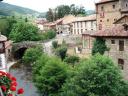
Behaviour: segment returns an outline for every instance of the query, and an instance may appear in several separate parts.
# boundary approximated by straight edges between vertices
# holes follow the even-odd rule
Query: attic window
[[[128,31],[128,25],[126,24],[123,25],[125,31]]]

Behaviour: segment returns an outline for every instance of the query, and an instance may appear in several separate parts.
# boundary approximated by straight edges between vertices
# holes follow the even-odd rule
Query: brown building
[[[101,30],[108,29],[114,26],[113,22],[114,22],[123,16],[127,14],[128,14],[128,0],[101,0],[100,2],[96,3],[96,7],[97,21],[97,30]]]
[[[101,31],[96,32],[98,33],[93,34],[93,37],[100,37],[105,39],[106,41],[106,43],[107,47],[111,50],[106,51],[105,54],[106,55],[112,58],[112,59],[122,70],[124,77],[124,78],[128,80],[128,16],[124,16],[122,17],[114,23],[115,25],[115,27]]]

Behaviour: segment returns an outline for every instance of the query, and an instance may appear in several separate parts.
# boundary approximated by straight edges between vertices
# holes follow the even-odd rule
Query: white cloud
[[[54,8],[59,5],[63,4],[68,5],[73,4],[77,5],[81,5],[85,7],[87,9],[91,9],[92,10],[93,9],[94,11],[95,7],[94,1],[100,1],[98,0],[6,0],[3,2],[5,2],[16,5],[29,8],[42,12],[44,12],[48,10],[48,8]]]

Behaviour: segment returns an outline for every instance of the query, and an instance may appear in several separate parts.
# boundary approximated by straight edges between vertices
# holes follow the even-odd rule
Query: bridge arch
[[[26,41],[24,42],[14,43],[12,47],[12,55],[14,59],[18,60],[22,58],[25,52],[28,48],[33,48],[37,46],[41,45],[41,44],[37,42],[31,42],[33,41],[29,42],[31,41]]]

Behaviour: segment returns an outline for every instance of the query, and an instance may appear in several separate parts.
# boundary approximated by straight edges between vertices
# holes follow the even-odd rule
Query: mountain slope
[[[2,15],[6,16],[18,14],[23,15],[29,14],[32,15],[38,14],[39,12],[26,8],[17,6],[16,5],[12,5],[7,3],[0,2],[0,15]]]

